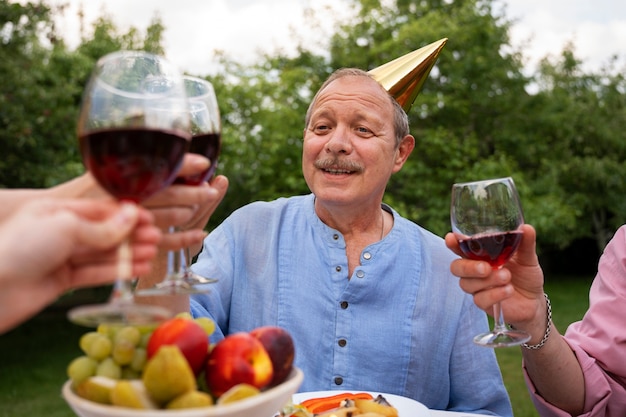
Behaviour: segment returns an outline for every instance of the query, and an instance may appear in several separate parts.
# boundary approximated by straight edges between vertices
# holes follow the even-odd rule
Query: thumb
[[[139,208],[133,203],[123,202],[116,213],[105,220],[101,221],[97,221],[83,220],[79,226],[77,231],[78,235],[78,242],[84,245],[88,245],[94,248],[101,249],[106,249],[111,248],[119,244],[130,235],[139,218]]]
[[[523,234],[522,239],[518,248],[516,252],[516,258],[519,263],[526,265],[534,265],[538,263],[538,260],[536,252],[536,232],[533,226],[525,223],[522,227]]]

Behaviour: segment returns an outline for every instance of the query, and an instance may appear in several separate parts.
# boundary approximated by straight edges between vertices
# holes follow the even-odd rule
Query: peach
[[[268,353],[272,362],[274,374],[273,378],[269,385],[274,386],[279,384],[286,380],[292,370],[295,357],[295,348],[293,339],[288,331],[278,326],[264,326],[253,329],[250,334],[260,340]]]
[[[166,345],[177,345],[187,360],[195,375],[199,375],[204,367],[208,353],[209,339],[207,334],[203,327],[191,319],[179,317],[175,317],[160,324],[151,335],[146,348],[148,358],[152,358],[161,346]]]
[[[213,395],[218,397],[235,385],[242,383],[247,383],[259,389],[266,387],[271,381],[273,377],[273,369],[270,356],[258,339],[245,332],[231,334],[215,344],[208,357],[205,375],[207,385]]]

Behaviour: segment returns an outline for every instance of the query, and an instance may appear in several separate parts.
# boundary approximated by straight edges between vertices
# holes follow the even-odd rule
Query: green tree
[[[537,191],[543,189],[554,199],[558,198],[563,207],[553,219],[545,214],[552,206],[540,207],[541,218],[553,221],[552,225],[541,225],[546,229],[550,230],[554,237],[552,244],[561,248],[580,238],[593,238],[600,253],[618,226],[624,223],[624,211],[626,203],[626,185],[622,179],[626,158],[626,143],[623,136],[626,126],[626,83],[622,72],[610,65],[597,72],[586,72],[582,70],[582,62],[575,57],[573,46],[569,45],[557,59],[543,59],[537,79],[541,90],[529,100],[523,112],[534,114],[533,121],[524,127],[528,140],[517,150],[518,159],[533,170],[535,178],[533,182]]]
[[[92,35],[84,38],[76,51],[69,50],[56,30],[52,18],[53,14],[64,13],[64,7],[51,8],[40,2],[21,4],[0,0],[0,75],[3,81],[0,87],[0,151],[4,155],[0,162],[0,187],[26,187],[35,188],[52,186],[82,173],[84,169],[80,158],[75,130],[82,92],[95,61],[102,55],[120,49],[144,49],[157,53],[162,53],[161,39],[164,28],[159,19],[155,18],[143,38],[136,28],[131,28],[125,33],[120,33],[111,20],[103,17],[95,22]]]

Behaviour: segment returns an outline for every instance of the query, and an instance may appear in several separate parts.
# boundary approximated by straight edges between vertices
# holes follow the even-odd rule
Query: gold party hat
[[[421,89],[426,79],[448,39],[444,38],[402,56],[369,71],[369,72],[396,100],[404,109],[407,113]]]

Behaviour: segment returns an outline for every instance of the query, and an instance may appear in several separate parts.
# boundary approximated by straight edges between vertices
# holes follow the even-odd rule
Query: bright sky
[[[233,60],[243,63],[251,63],[260,49],[269,53],[280,47],[291,53],[295,34],[305,38],[310,45],[317,45],[331,33],[333,19],[350,16],[345,0],[47,0],[49,4],[68,3],[72,6],[59,23],[59,28],[65,32],[70,46],[78,40],[79,26],[76,17],[77,6],[82,3],[87,23],[104,14],[109,15],[117,26],[123,30],[132,25],[143,31],[158,12],[166,28],[164,36],[167,57],[178,64],[184,71],[200,75],[209,74],[213,67],[213,50],[225,50]],[[624,64],[626,55],[626,0],[496,0],[497,4],[505,4],[508,18],[516,20],[510,35],[515,46],[527,42],[526,54],[529,68],[547,54],[558,55],[569,40],[574,42],[577,56],[590,68],[597,69],[613,55],[618,54]],[[304,8],[313,5],[320,13],[314,20],[323,26],[317,32],[304,32]],[[331,15],[323,7],[331,4],[334,11]]]

